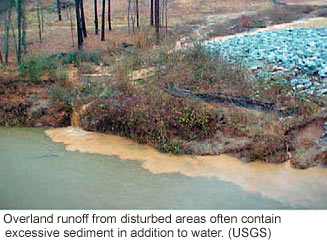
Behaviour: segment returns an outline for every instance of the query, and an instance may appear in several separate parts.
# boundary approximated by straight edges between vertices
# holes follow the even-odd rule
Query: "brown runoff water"
[[[0,128],[0,208],[96,208],[119,209],[160,209],[164,208],[183,209],[253,209],[262,208],[266,209],[283,208],[327,208],[327,170],[318,168],[302,171],[291,169],[287,164],[279,166],[256,163],[245,164],[234,158],[226,156],[209,157],[187,156],[176,156],[160,153],[148,146],[141,145],[121,137],[88,132],[73,128],[55,129],[47,130],[36,128]]]

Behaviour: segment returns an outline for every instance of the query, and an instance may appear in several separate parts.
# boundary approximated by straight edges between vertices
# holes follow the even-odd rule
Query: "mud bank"
[[[59,127],[64,127],[70,125],[71,106],[67,101],[63,99],[66,92],[63,87],[59,87],[53,83],[49,82],[36,85],[31,83],[31,82],[19,80],[0,80],[0,125],[7,126],[15,126],[38,127],[44,126]]]

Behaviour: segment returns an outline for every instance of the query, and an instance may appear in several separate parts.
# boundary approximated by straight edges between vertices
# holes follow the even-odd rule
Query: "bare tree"
[[[17,24],[18,38],[17,55],[17,61],[19,64],[21,60],[22,48],[22,15],[23,13],[22,8],[23,0],[17,0],[16,4],[17,20]]]
[[[40,11],[41,11],[40,7],[41,8],[40,0],[37,0],[37,17],[38,23],[39,37],[39,41],[42,42],[42,29],[41,16]]]
[[[82,29],[84,38],[88,37],[87,36],[86,24],[85,19],[84,9],[84,5],[83,0],[80,0],[80,4],[81,16]]]
[[[128,33],[130,33],[130,21],[131,7],[131,0],[128,0],[128,18],[127,16],[128,24]]]
[[[108,27],[110,32],[112,30],[111,21],[111,2],[112,1],[108,0]]]
[[[103,0],[102,3],[102,20],[101,35],[101,41],[105,41],[105,6],[106,0]]]
[[[58,19],[60,22],[62,20],[61,11],[61,5],[60,0],[57,0],[57,5]]]
[[[168,0],[164,0],[165,2],[165,7],[164,5],[165,9],[165,23],[166,33],[168,30]]]
[[[136,18],[136,26],[139,27],[139,4],[138,0],[135,0],[135,4]]]
[[[164,19],[165,5],[165,0],[161,0],[161,5],[160,9],[161,7],[160,16],[161,14],[160,19],[160,25],[161,27],[164,26],[164,22],[165,18]]]
[[[82,49],[83,41],[83,36],[81,23],[80,10],[80,0],[75,0],[76,19],[77,30],[78,40],[78,49],[80,50]]]
[[[0,51],[0,62],[3,63],[4,63],[1,52],[1,49]]]
[[[6,12],[5,20],[4,33],[4,58],[5,63],[8,63],[9,55],[9,34],[11,19],[11,8],[9,5],[8,8]]]
[[[159,0],[155,0],[155,26],[157,37],[157,43],[159,43],[160,39],[160,12],[159,8],[160,4]]]
[[[128,31],[130,34],[130,22],[132,22],[132,27],[134,33],[135,27],[135,0],[133,5],[131,0],[128,0]]]
[[[153,26],[154,24],[154,13],[153,15],[154,11],[154,0],[150,0],[150,25]]]
[[[17,62],[18,60],[18,46],[17,39],[15,34],[15,30],[14,27],[11,22],[9,22],[11,30],[12,30],[12,34],[15,50],[15,51],[17,58]]]
[[[74,48],[74,35],[73,22],[71,9],[72,8],[68,7],[69,18],[70,22],[71,33],[72,45]]]
[[[26,54],[27,52],[26,35],[26,7],[25,0],[22,0],[22,10],[21,8],[22,14],[22,33],[21,40],[23,49],[23,53]]]
[[[96,36],[98,33],[98,19],[97,0],[94,0],[94,17],[95,31]]]
[[[41,12],[40,10],[41,16],[41,27],[43,33],[44,31],[44,14],[42,1],[44,0],[41,0],[40,3],[40,8]]]

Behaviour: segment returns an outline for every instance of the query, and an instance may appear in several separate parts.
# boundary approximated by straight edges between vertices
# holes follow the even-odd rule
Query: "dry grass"
[[[215,26],[212,29],[208,35],[208,37],[223,36],[238,33],[244,32],[254,28],[264,28],[268,26],[280,24],[285,23],[289,23],[294,21],[305,17],[309,17],[318,16],[321,9],[306,5],[291,5],[289,6],[280,6],[265,8],[260,10],[254,13],[241,15],[241,16],[231,19]]]

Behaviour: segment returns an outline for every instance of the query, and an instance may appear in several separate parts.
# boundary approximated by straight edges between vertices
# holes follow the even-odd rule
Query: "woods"
[[[30,2],[25,0],[2,0],[4,8],[1,12],[4,24],[3,31],[3,47],[0,53],[0,59],[1,63],[8,63],[10,58],[12,48],[15,52],[17,63],[20,63],[23,56],[28,53],[27,36],[27,29],[33,25],[37,27],[36,31],[38,37],[38,41],[41,45],[44,39],[45,23],[46,18],[44,8],[49,9],[49,1],[43,0],[35,0],[33,6],[34,10],[30,12]],[[150,19],[149,24],[155,28],[157,43],[159,43],[160,37],[160,28],[165,27],[167,30],[168,13],[167,9],[168,4],[168,0],[152,0],[148,1],[130,0],[126,0],[126,4],[127,12],[126,16],[128,33],[135,34],[142,24],[147,25],[141,22],[142,15],[145,15],[145,19]],[[87,25],[87,18],[84,4],[84,0],[70,0],[65,1],[59,0],[53,0],[54,10],[57,15],[57,21],[64,21],[66,17],[62,15],[65,9],[70,26],[71,32],[72,46],[74,46],[74,32],[76,32],[77,38],[77,45],[80,50],[83,48],[83,44],[88,36]],[[106,41],[106,31],[113,31],[112,22],[113,14],[112,0],[94,0],[92,4],[94,13],[93,20],[94,24],[93,29],[95,35],[99,34],[99,9],[100,7],[101,27],[101,34],[100,41]],[[30,19],[35,19],[36,23],[29,26]],[[26,8],[28,4],[28,14],[33,16],[27,18]],[[73,14],[71,10],[72,6],[75,10]],[[109,27],[106,29],[106,21]]]

